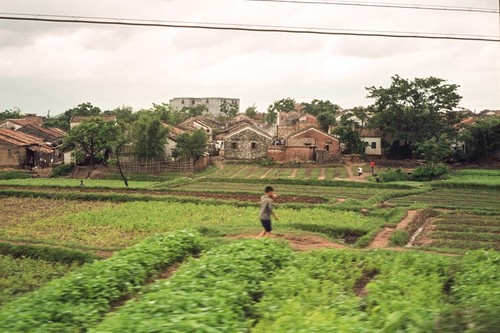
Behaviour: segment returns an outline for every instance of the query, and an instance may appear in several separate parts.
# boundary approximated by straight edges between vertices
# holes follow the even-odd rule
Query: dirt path
[[[290,178],[295,178],[297,174],[298,170],[297,167],[295,170],[294,168],[291,174],[290,173]]]
[[[239,174],[250,167],[246,166],[243,168],[242,168],[232,175],[231,174],[230,178],[234,178]]]
[[[389,239],[393,232],[397,230],[405,229],[411,221],[413,221],[417,215],[419,211],[411,210],[407,212],[406,217],[397,224],[396,228],[391,228],[385,227],[382,231],[378,233],[372,242],[367,248],[371,249],[378,248],[385,248],[389,246]]]
[[[350,248],[344,245],[332,242],[320,236],[312,235],[295,235],[279,234],[275,234],[270,237],[276,239],[283,239],[289,242],[292,248],[297,251],[306,251],[320,249],[324,248],[345,249]],[[230,236],[227,238],[236,239],[249,239],[258,238],[256,234],[244,234],[242,235]]]
[[[320,173],[318,177],[318,180],[324,180],[326,177],[326,170],[325,168],[321,168]]]

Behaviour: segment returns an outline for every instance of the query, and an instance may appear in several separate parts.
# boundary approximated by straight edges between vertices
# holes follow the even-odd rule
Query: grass
[[[71,187],[78,188],[80,183],[80,179],[56,178],[30,178],[28,179],[22,179],[0,180],[0,185],[27,186],[50,187]],[[126,188],[122,180],[111,180],[91,179],[87,179],[83,181],[86,188]],[[149,188],[157,182],[147,181],[129,181],[129,187],[138,189],[145,188]]]

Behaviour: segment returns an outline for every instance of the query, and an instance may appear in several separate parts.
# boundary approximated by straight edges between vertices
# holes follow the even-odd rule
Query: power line
[[[297,4],[331,5],[346,6],[368,7],[379,8],[406,9],[423,10],[442,11],[465,12],[481,13],[496,14],[500,13],[500,11],[496,9],[484,8],[480,8],[448,6],[423,5],[413,4],[380,3],[370,2],[357,2],[339,1],[311,0],[310,1],[304,0],[246,0],[244,1],[259,2],[290,3]]]
[[[129,26],[152,27],[190,29],[219,30],[240,31],[270,33],[281,33],[304,34],[327,35],[350,36],[380,37],[399,38],[430,39],[471,41],[492,42],[500,42],[500,38],[497,36],[452,34],[444,34],[415,32],[375,31],[343,29],[311,28],[278,26],[252,25],[243,25],[219,23],[197,22],[167,21],[139,19],[128,19],[116,18],[55,15],[26,14],[12,13],[0,13],[0,20],[28,21],[79,24],[89,24],[110,25]]]

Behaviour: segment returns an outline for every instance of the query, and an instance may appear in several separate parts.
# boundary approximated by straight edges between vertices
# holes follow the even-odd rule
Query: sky
[[[394,74],[409,79],[433,76],[443,78],[449,83],[461,85],[458,91],[463,97],[460,106],[473,110],[500,109],[500,43],[488,42],[382,38],[374,37],[308,35],[272,33],[70,24],[0,20],[0,111],[17,107],[26,113],[55,115],[86,101],[105,110],[125,105],[138,109],[151,107],[153,103],[167,102],[173,97],[219,97],[240,98],[242,110],[254,104],[263,113],[274,100],[290,97],[300,102],[309,102],[314,99],[327,99],[344,108],[370,104],[365,87],[376,86],[388,87]],[[89,0],[85,1],[65,0],[0,0],[0,13],[15,13],[108,17],[175,21],[292,26],[296,27],[398,31],[499,36],[499,14],[378,8],[325,5],[273,3],[238,0]],[[383,2],[490,8],[498,8],[498,0],[392,0]]]

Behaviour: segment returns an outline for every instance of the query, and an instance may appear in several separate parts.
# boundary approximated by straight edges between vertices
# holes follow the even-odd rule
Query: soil
[[[367,296],[368,292],[366,289],[367,284],[375,278],[380,272],[377,270],[373,270],[369,271],[363,271],[363,273],[362,277],[357,280],[354,286],[354,289],[355,293],[358,297],[362,297],[362,298]]]
[[[69,192],[92,193],[107,193],[130,194],[158,196],[168,195],[169,196],[193,197],[214,199],[227,200],[232,200],[246,202],[259,202],[260,195],[252,194],[235,194],[208,192],[184,191],[169,191],[141,190],[119,189],[82,188],[57,187],[29,186],[18,186],[0,185],[0,189],[13,189],[38,190],[42,190],[46,192]],[[329,200],[319,197],[293,196],[281,196],[274,202],[279,203],[303,203],[314,204],[325,203]]]
[[[332,242],[320,236],[312,235],[296,235],[278,234],[274,234],[269,237],[275,239],[283,239],[289,242],[292,249],[299,251],[307,251],[320,249],[324,248],[343,249],[347,249],[348,247],[344,245]],[[243,234],[245,235],[229,236],[228,238],[238,239],[245,238],[258,238],[258,235],[252,234]]]
[[[295,178],[299,169],[295,168],[295,170],[294,168],[291,174],[290,173],[290,178]]]
[[[419,211],[412,210],[407,213],[405,218],[397,224],[396,228],[390,228],[386,227],[378,234],[376,236],[372,242],[368,247],[369,249],[380,248],[385,248],[389,246],[389,239],[392,234],[395,230],[399,230],[406,229],[410,222],[414,220],[419,212]]]
[[[319,180],[324,180],[326,177],[326,172],[325,168],[322,168],[320,171],[320,173],[318,179]]]

